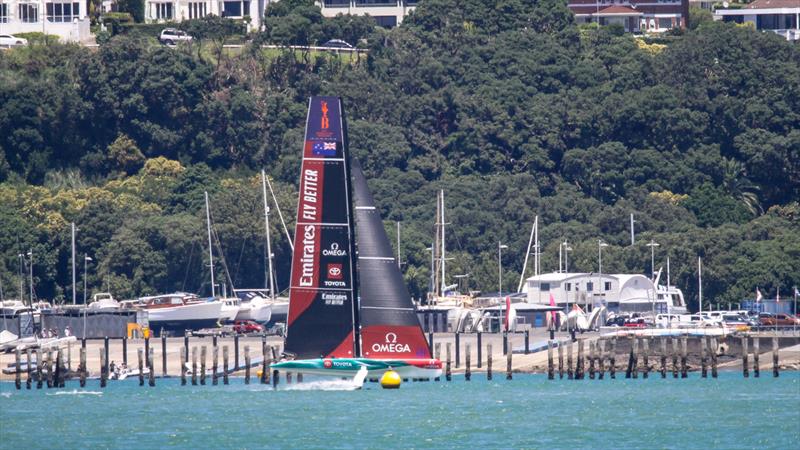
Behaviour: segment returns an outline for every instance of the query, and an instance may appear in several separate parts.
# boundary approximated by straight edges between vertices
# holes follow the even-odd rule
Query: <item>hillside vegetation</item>
[[[757,285],[767,297],[780,288],[785,299],[800,276],[800,49],[775,35],[715,22],[653,45],[609,29],[578,29],[563,1],[425,0],[397,30],[374,29],[367,37],[369,53],[358,58],[303,58],[288,50],[276,56],[251,45],[238,55],[204,59],[195,47],[166,48],[132,37],[116,36],[97,50],[61,45],[34,46],[0,53],[0,277],[5,298],[19,295],[19,255],[33,248],[37,296],[71,301],[70,222],[78,224],[78,299],[82,299],[83,256],[89,254],[89,291],[110,290],[120,298],[177,290],[210,293],[202,191],[209,191],[214,225],[235,287],[264,286],[265,249],[259,172],[263,167],[273,180],[281,208],[292,227],[307,97],[318,94],[344,97],[352,152],[362,161],[389,231],[401,220],[403,271],[415,298],[427,291],[436,191],[445,189],[450,275],[470,273],[469,288],[497,291],[497,242],[510,247],[503,255],[504,289],[516,289],[533,217],[540,216],[543,270],[557,270],[559,242],[570,241],[570,271],[597,271],[598,238],[611,244],[603,252],[603,272],[650,272],[649,239],[657,241],[656,269],[670,257],[671,278],[697,308],[697,256],[703,257],[704,301],[732,304],[753,296]],[[291,255],[276,215],[271,218],[279,287],[287,287]],[[312,7],[300,0],[281,13],[287,37]],[[629,245],[629,213],[636,217],[637,244]]]

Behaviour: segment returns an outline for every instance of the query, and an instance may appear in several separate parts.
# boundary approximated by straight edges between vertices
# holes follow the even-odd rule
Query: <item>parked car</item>
[[[761,313],[759,316],[759,320],[762,326],[789,326],[800,325],[800,320],[795,316],[781,313],[777,314],[765,313]]]
[[[246,320],[244,321],[235,321],[233,327],[234,332],[241,334],[252,333],[259,333],[264,331],[264,327],[261,325],[251,320]]]
[[[633,318],[626,321],[623,326],[627,328],[647,328],[648,324],[644,318]]]
[[[179,42],[188,42],[192,41],[192,36],[189,35],[184,31],[173,28],[166,28],[160,33],[159,40],[162,44],[169,45],[175,45]]]
[[[331,39],[323,44],[322,47],[330,48],[335,49],[353,49],[354,47],[350,44],[345,41],[338,39]]]
[[[0,48],[8,48],[20,46],[24,46],[28,45],[27,39],[7,34],[0,34]]]

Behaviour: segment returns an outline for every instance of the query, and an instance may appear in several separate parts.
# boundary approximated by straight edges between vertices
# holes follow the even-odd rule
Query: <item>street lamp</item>
[[[21,252],[19,255],[18,253],[19,263],[19,268],[18,272],[19,276],[19,291],[20,301],[24,302],[24,279],[23,270],[24,260],[24,256]]]
[[[85,253],[84,262],[84,271],[83,276],[84,280],[84,306],[86,306],[87,302],[87,274],[88,276],[87,269],[87,264],[89,261],[93,261],[93,259],[86,254]]]
[[[30,304],[32,307],[33,299],[33,255],[32,250],[31,248],[27,254],[30,258]]]
[[[471,275],[468,273],[466,274],[462,274],[454,275],[453,277],[457,279],[459,285],[459,289],[461,289],[460,282],[461,284],[461,280],[465,280],[465,286],[467,294],[469,292],[468,285],[468,277]]]
[[[647,244],[645,245],[651,248],[651,279],[654,278],[654,252],[655,248],[660,246],[660,244],[656,243],[652,238],[651,241]]]
[[[566,273],[570,272],[568,270],[568,252],[573,251],[572,247],[569,246],[567,241],[565,240],[563,244],[564,248],[564,272]]]
[[[600,239],[598,241],[598,289],[601,295],[603,291],[602,286],[602,248],[609,246]]]

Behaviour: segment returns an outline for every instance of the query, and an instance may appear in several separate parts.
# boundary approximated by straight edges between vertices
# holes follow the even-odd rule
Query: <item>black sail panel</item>
[[[314,358],[330,356],[347,357],[357,356],[354,346],[355,305],[353,301],[355,289],[351,219],[352,215],[349,189],[348,154],[342,105],[338,97],[312,97],[309,102],[302,161],[296,227],[295,231],[285,351],[299,358]]]
[[[368,358],[430,358],[430,349],[419,324],[415,309],[395,259],[379,213],[368,187],[359,163],[354,158],[351,163],[355,222],[358,257],[357,261],[360,302],[361,340],[362,356]]]

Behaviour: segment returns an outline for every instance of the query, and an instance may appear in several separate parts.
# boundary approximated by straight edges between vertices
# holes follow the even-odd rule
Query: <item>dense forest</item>
[[[19,297],[20,279],[28,276],[31,250],[36,297],[71,302],[70,222],[77,224],[78,299],[83,299],[84,261],[89,293],[109,290],[121,298],[178,290],[210,294],[203,191],[208,191],[217,245],[235,287],[261,287],[265,279],[265,244],[260,169],[271,177],[281,209],[292,229],[307,97],[318,94],[342,96],[347,110],[351,148],[364,167],[390,234],[401,221],[403,272],[414,297],[424,297],[428,287],[436,192],[445,190],[450,275],[469,274],[469,289],[497,291],[498,241],[509,247],[502,255],[504,290],[516,290],[534,217],[540,216],[543,271],[557,270],[560,242],[570,242],[570,271],[597,271],[598,238],[611,244],[603,250],[603,272],[650,272],[650,239],[660,244],[655,253],[656,270],[670,257],[671,280],[684,290],[692,309],[697,309],[697,256],[703,257],[703,297],[706,303],[736,303],[753,296],[757,286],[769,298],[779,289],[785,299],[800,279],[800,48],[777,36],[730,24],[703,23],[653,42],[620,33],[619,28],[578,28],[563,0],[424,0],[400,27],[387,31],[344,16],[333,31],[309,0],[282,0],[270,13],[267,28],[239,53],[218,51],[212,58],[195,43],[171,49],[134,35],[116,35],[96,49],[50,43],[0,52],[0,277],[5,298]],[[369,51],[355,56],[261,49],[258,44],[312,42],[343,32]],[[276,214],[271,219],[278,285],[286,289],[291,255]],[[637,243],[630,245],[629,214],[635,214]],[[218,279],[225,279],[223,264],[215,264]]]

